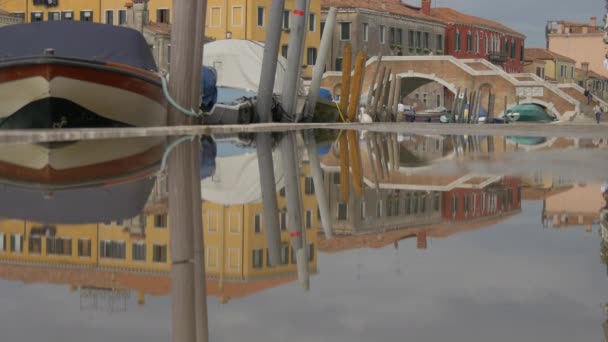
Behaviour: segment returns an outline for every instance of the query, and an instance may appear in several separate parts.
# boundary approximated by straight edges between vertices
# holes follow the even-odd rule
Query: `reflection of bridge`
[[[381,63],[402,79],[402,97],[406,96],[421,86],[431,82],[436,82],[444,86],[448,91],[455,93],[459,88],[482,93],[482,103],[487,104],[489,91],[496,95],[493,115],[497,115],[503,112],[505,107],[509,108],[519,103],[533,103],[540,104],[563,121],[567,120],[580,111],[580,100],[575,94],[581,90],[572,85],[560,85],[560,87],[545,81],[533,74],[510,74],[483,59],[457,59],[451,56],[393,56],[383,58]],[[329,89],[335,94],[340,90],[341,72],[329,72],[324,75],[322,86]],[[363,89],[365,94],[369,89],[378,60],[376,56],[367,61]],[[576,91],[571,91],[568,87],[572,87]]]

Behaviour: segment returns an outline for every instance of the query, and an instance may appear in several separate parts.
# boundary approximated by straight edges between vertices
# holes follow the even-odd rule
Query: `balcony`
[[[503,63],[507,61],[508,59],[508,57],[506,53],[498,52],[490,52],[489,55],[489,61],[495,63]]]

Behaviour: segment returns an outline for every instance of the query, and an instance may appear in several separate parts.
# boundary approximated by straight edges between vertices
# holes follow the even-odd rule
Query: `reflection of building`
[[[591,226],[599,217],[599,213],[604,203],[599,184],[587,184],[585,185],[576,185],[562,192],[547,197],[544,201],[543,221],[555,227],[580,226]]]
[[[500,176],[490,177],[478,177],[471,178],[464,182],[458,187],[443,193],[443,215],[444,219],[452,221],[461,221],[474,220],[488,217],[499,216],[507,213],[516,212],[521,209],[521,180],[518,178],[513,178]]]
[[[104,224],[74,225],[47,225],[40,223],[7,219],[0,221],[0,278],[25,282],[41,282],[79,286],[87,298],[108,295],[108,289],[138,290],[143,294],[168,294],[170,287],[169,273],[172,253],[169,248],[170,224],[168,217],[157,207],[154,212],[148,212],[143,229],[135,222],[115,222]],[[296,272],[295,257],[291,247],[289,234],[283,227],[281,237],[283,243],[281,253],[281,264],[275,267],[268,267],[267,248],[261,202],[227,206],[206,202],[202,204],[208,293],[225,298],[233,298],[257,292],[295,279]],[[316,252],[318,221],[314,188],[302,195],[306,216],[306,240],[308,244],[309,270],[316,272]],[[305,165],[304,173],[301,177],[302,187],[311,183],[309,168]],[[279,208],[285,208],[285,200],[279,196]]]

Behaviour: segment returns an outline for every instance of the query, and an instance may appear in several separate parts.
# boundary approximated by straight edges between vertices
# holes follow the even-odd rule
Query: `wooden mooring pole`
[[[178,144],[169,156],[168,173],[170,231],[170,248],[172,257],[171,274],[172,318],[172,342],[207,342],[207,322],[206,307],[199,307],[195,311],[195,306],[205,305],[206,293],[195,295],[194,256],[195,236],[201,239],[195,244],[202,249],[202,222],[201,218],[199,165],[199,142],[195,141]],[[204,27],[204,10],[199,17],[199,7],[206,7],[206,0],[182,0],[173,0],[175,21],[171,34],[171,45],[175,47],[170,72],[169,92],[176,102],[186,108],[197,108],[200,104],[200,81],[195,83],[193,77],[200,78],[201,73],[202,39],[202,32],[197,32],[197,27]],[[174,126],[194,124],[194,120],[185,116],[174,108],[168,107],[169,125]],[[196,259],[199,274],[204,278],[205,273],[202,251]],[[195,290],[205,291],[204,286]],[[202,20],[201,24],[197,25],[197,20]]]

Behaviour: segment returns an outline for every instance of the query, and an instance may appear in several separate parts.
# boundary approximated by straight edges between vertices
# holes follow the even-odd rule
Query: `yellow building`
[[[207,4],[206,35],[215,39],[243,39],[264,42],[266,38],[271,4],[272,0],[208,0]],[[306,25],[306,40],[303,61],[305,67],[303,77],[310,77],[317,58],[317,49],[320,43],[320,0],[311,0],[310,5],[310,11]],[[281,55],[286,56],[290,30],[293,20],[293,9],[295,5],[295,0],[286,0],[283,18],[283,32],[281,36]]]
[[[262,42],[266,40],[271,0],[209,0],[207,4],[208,8],[205,35],[217,40],[226,39],[243,39]],[[53,0],[57,4],[52,6],[42,5],[34,5],[32,1],[14,0],[5,0],[0,2],[0,9],[19,16],[26,22],[60,20],[74,20],[89,21],[119,25],[125,24],[127,20],[127,3],[133,2],[128,0]],[[307,30],[303,62],[306,67],[303,73],[303,77],[310,77],[317,58],[317,50],[320,43],[320,0],[312,0],[310,4],[310,13],[307,19]],[[150,22],[172,23],[172,0],[149,0],[148,4],[149,18]],[[283,18],[283,32],[281,36],[281,54],[286,56],[289,37],[289,29],[293,21],[293,10],[296,0],[286,0],[285,5],[285,10]]]
[[[149,214],[145,219],[145,229],[141,230],[128,222],[118,222],[83,225],[47,225],[40,223],[8,219],[0,220],[0,262],[38,264],[144,272],[169,272],[171,256],[169,247],[170,231],[168,219],[165,214]],[[263,207],[261,202],[228,206],[207,202],[202,203],[204,231],[206,267],[207,276],[227,281],[246,281],[264,278],[273,278],[296,274],[295,256],[291,247],[289,234],[286,229],[285,198],[278,193],[282,234],[281,265],[268,267],[268,250],[263,219]],[[316,272],[316,256],[317,234],[319,224],[316,198],[310,186],[312,182],[308,165],[304,165],[304,174],[301,178],[301,185],[304,190],[303,199],[307,246],[310,272]]]
[[[570,58],[551,51],[547,49],[537,48],[526,48],[524,53],[525,57],[524,64],[524,72],[529,73],[533,73],[542,78],[548,81],[559,83],[575,83],[575,65],[576,61]]]
[[[126,5],[133,1],[125,0],[52,0],[53,5],[46,5],[49,1],[13,0],[5,0],[0,3],[0,9],[19,16],[26,22],[39,21],[66,20],[72,20],[89,21],[118,25],[126,23],[127,8]],[[171,23],[172,7],[172,0],[149,0],[148,5],[150,21],[167,23]]]

